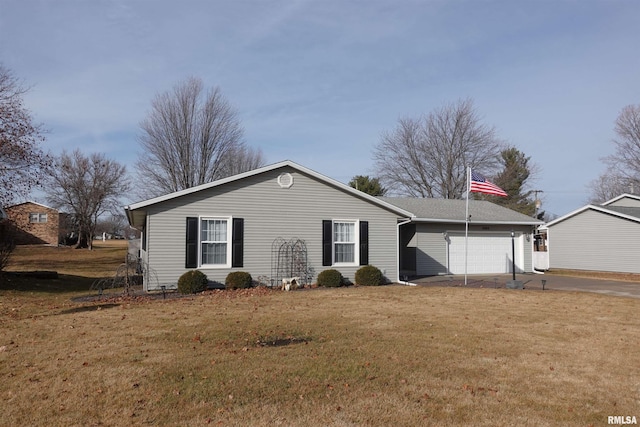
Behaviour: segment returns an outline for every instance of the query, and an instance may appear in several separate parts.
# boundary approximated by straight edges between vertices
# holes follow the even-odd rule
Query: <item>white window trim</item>
[[[29,222],[32,223],[44,223],[48,222],[48,213],[30,212],[29,215]],[[35,221],[32,221],[32,216],[37,216]]]
[[[199,216],[198,225],[198,267],[206,269],[218,269],[231,268],[232,260],[232,228],[233,222],[231,216],[212,216],[207,215],[203,216]],[[203,264],[202,261],[202,220],[223,220],[227,222],[227,237],[226,242],[227,246],[226,257],[226,264]]]
[[[332,219],[332,266],[341,267],[354,267],[359,266],[360,244],[360,235],[359,237],[360,225],[359,227],[360,220],[356,219]],[[335,251],[336,243],[335,238],[334,227],[335,223],[354,223],[354,262],[336,262],[335,259],[336,256]]]

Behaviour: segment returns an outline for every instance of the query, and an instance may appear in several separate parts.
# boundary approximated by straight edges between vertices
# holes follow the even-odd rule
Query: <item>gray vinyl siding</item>
[[[439,224],[417,224],[416,229],[417,250],[416,251],[416,271],[418,276],[430,275],[447,274],[447,244],[443,234],[447,228]]]
[[[199,268],[212,281],[223,283],[228,273],[232,271],[247,271],[255,278],[271,275],[271,250],[273,241],[279,237],[286,239],[297,238],[305,240],[308,252],[308,265],[314,269],[314,278],[322,271],[331,267],[322,267],[322,220],[360,220],[369,222],[369,263],[381,269],[388,279],[397,280],[396,266],[397,254],[396,227],[398,215],[393,212],[320,181],[293,168],[285,167],[252,176],[162,202],[148,207],[147,240],[146,256],[150,270],[148,290],[158,289],[160,285],[175,289],[179,275],[185,273],[185,236],[186,218],[204,216],[244,218],[244,265],[240,268]],[[294,176],[294,184],[289,188],[280,188],[276,178],[285,171]],[[349,280],[353,280],[357,267],[337,267]]]
[[[570,269],[583,270],[640,273],[640,223],[593,210],[587,210],[549,227],[549,260],[551,269]]]
[[[416,272],[418,276],[428,276],[433,275],[448,274],[448,266],[447,253],[448,245],[443,233],[448,232],[464,233],[465,229],[464,225],[458,224],[418,224],[416,230],[417,241],[416,260]],[[530,236],[528,242],[526,238],[522,239],[523,243],[522,253],[524,258],[523,266],[525,272],[533,272],[533,254],[532,231],[531,227],[525,226],[516,227],[496,225],[487,226],[471,225],[469,228],[470,235],[476,232],[510,232],[512,229],[519,233],[523,233]]]

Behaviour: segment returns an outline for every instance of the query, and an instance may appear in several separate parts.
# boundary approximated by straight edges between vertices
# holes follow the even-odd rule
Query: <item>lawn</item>
[[[182,298],[159,299],[111,296],[92,302],[77,302],[73,299],[90,294],[76,285],[66,290],[65,277],[77,278],[86,273],[85,251],[79,251],[64,263],[67,273],[53,285],[25,286],[16,291],[5,283],[0,288],[0,425],[283,425],[456,426],[460,425],[603,426],[611,415],[640,416],[640,300],[585,293],[549,291],[388,286],[301,290],[292,292],[266,290],[218,291]],[[115,272],[117,255],[102,264],[110,264]]]

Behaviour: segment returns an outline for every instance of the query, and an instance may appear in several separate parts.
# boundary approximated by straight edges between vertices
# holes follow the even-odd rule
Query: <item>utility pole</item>
[[[541,190],[533,190],[534,195],[535,199],[534,198],[535,208],[535,212],[534,216],[536,219],[538,215],[538,211],[541,205],[541,201],[538,198],[538,193],[542,193],[545,191]]]

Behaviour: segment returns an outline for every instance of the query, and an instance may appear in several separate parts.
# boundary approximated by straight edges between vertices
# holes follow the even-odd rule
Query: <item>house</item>
[[[15,242],[17,245],[40,244],[58,245],[60,238],[60,213],[56,209],[31,201],[30,201],[6,207],[5,210],[7,217],[13,224],[15,235]]]
[[[563,269],[636,273],[640,273],[640,197],[629,194],[623,194],[600,205],[589,204],[554,220],[546,224],[541,230],[547,233],[550,269]]]
[[[125,210],[130,225],[141,231],[140,256],[145,266],[144,290],[175,289],[179,276],[191,269],[200,269],[213,282],[223,283],[227,274],[233,271],[248,271],[254,278],[267,285],[277,285],[282,278],[300,276],[303,283],[311,283],[323,269],[336,268],[347,278],[353,280],[358,267],[369,264],[378,267],[389,281],[399,281],[405,276],[463,273],[465,217],[465,201],[453,200],[376,198],[290,161],[284,161],[234,176],[126,206]],[[487,202],[470,201],[469,273],[503,273],[511,270],[511,243],[516,244],[516,263],[518,271],[531,271],[532,233],[536,220]]]

